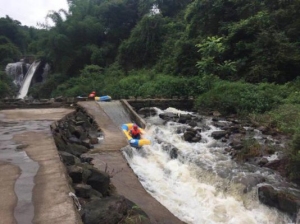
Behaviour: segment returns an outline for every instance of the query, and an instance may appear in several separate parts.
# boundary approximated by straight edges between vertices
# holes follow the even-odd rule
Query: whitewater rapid
[[[211,137],[211,133],[220,129],[214,127],[208,119],[201,133],[203,139],[198,143],[191,143],[185,142],[182,138],[183,133],[178,133],[178,129],[185,125],[172,122],[165,124],[157,115],[146,119],[148,125],[146,129],[147,136],[152,139],[152,144],[141,149],[131,148],[130,153],[128,150],[123,152],[128,162],[143,186],[149,193],[181,220],[189,224],[214,224],[218,223],[239,224],[259,224],[292,223],[288,216],[264,205],[259,202],[256,187],[246,193],[244,191],[244,186],[233,181],[233,177],[239,177],[250,171],[244,168],[240,168],[228,155],[224,154],[224,149],[225,145]],[[178,150],[178,157],[171,159],[168,149],[170,145],[175,146]],[[268,175],[271,180],[279,177],[275,174],[266,172],[264,175]],[[167,112],[188,113],[170,108],[166,110]],[[254,170],[253,173],[264,173],[260,170]],[[157,113],[163,113],[164,111],[157,109]],[[163,143],[156,139],[164,139]]]

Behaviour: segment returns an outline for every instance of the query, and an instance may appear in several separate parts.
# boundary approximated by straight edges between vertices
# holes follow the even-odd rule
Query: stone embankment
[[[88,224],[109,223],[151,223],[146,213],[134,203],[125,197],[118,194],[111,182],[111,178],[115,175],[115,171],[109,171],[107,165],[103,171],[94,167],[92,157],[87,156],[87,152],[91,151],[95,146],[100,145],[103,138],[103,134],[101,129],[90,115],[82,108],[78,107],[74,113],[70,114],[61,120],[56,122],[51,125],[51,129],[60,155],[70,177],[70,183],[74,190],[74,192],[78,199],[78,209],[82,218],[83,223]]]

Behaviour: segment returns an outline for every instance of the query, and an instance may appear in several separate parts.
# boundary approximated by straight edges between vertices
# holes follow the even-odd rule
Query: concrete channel
[[[120,126],[122,123],[131,122],[135,115],[137,116],[130,107],[130,105],[123,102],[118,101],[98,103],[89,101],[78,102],[78,104],[85,109],[95,120],[104,133],[105,138],[104,142],[94,149],[91,155],[89,156],[94,158],[93,162],[96,168],[103,170],[107,168],[109,172],[113,173],[112,182],[119,194],[123,195],[138,205],[143,210],[146,212],[150,219],[151,223],[156,224],[176,224],[183,223],[166,208],[155,199],[145,190],[121,153],[121,149],[128,145],[127,139],[121,130]]]

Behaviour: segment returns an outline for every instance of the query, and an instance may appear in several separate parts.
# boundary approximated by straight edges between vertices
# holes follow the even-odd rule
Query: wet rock
[[[231,133],[239,133],[241,128],[239,125],[232,125],[234,126],[230,126],[229,129]]]
[[[252,188],[258,184],[265,182],[265,178],[262,176],[258,174],[254,174],[250,175],[247,175],[241,178],[240,181],[243,185],[245,185],[244,193],[248,193],[247,192],[251,191]]]
[[[197,131],[200,129],[187,128],[183,136],[183,138],[185,141],[192,142],[199,142],[201,140],[201,136],[199,132]]]
[[[265,163],[265,167],[267,167],[274,170],[278,171],[282,176],[287,176],[287,171],[288,171],[287,167],[289,163],[290,163],[288,158],[284,157],[282,158],[281,158],[271,161],[266,164]]]
[[[145,116],[143,117],[155,116],[157,114],[156,110],[152,107],[144,107],[146,108],[141,108],[138,112],[138,114]]]
[[[292,216],[296,217],[299,207],[300,209],[300,199],[299,195],[296,195],[290,192],[281,190],[277,190],[271,186],[270,185],[266,185],[258,188],[258,192],[259,200],[263,203],[269,206],[274,207],[282,211],[287,213]]]
[[[221,113],[217,111],[213,111],[212,110],[211,115],[215,117],[220,117],[221,115]]]
[[[92,168],[94,169],[89,169],[89,170],[91,173],[87,179],[86,183],[89,185],[91,185],[94,189],[98,191],[104,196],[105,196],[108,194],[108,190],[110,182],[110,178],[108,174],[99,170]]]
[[[213,122],[213,125],[216,127],[218,127],[224,130],[226,130],[230,127],[229,126],[227,123],[223,122]]]
[[[176,121],[177,118],[179,118],[178,114],[173,113],[169,112],[167,112],[165,113],[159,114],[159,117],[164,120],[169,121]]]
[[[257,165],[262,166],[264,166],[269,162],[267,158],[260,158],[256,161]]]
[[[188,124],[190,125],[188,126],[195,127],[197,126],[197,122],[195,121],[190,121]]]
[[[221,137],[225,137],[227,133],[227,131],[214,131],[214,133],[213,131],[211,135],[214,139],[218,139],[216,140],[223,138]]]

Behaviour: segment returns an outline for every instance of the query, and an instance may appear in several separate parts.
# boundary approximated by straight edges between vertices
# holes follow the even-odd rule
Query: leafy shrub
[[[268,93],[269,90],[265,90],[260,86],[252,84],[240,82],[235,82],[219,81],[214,84],[212,89],[205,93],[199,96],[196,102],[196,108],[203,107],[220,110],[224,113],[249,113],[253,112],[258,113],[262,113],[271,109],[283,99],[276,94],[273,95]],[[275,93],[278,89],[276,91],[276,86],[272,86]]]

